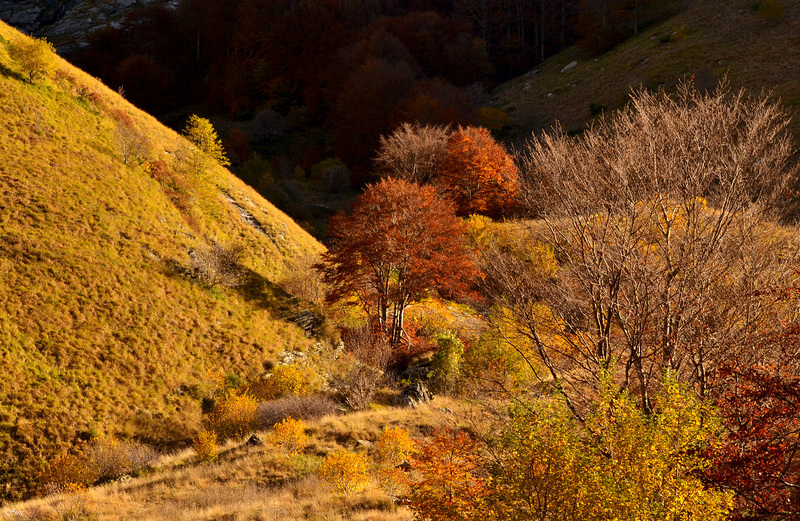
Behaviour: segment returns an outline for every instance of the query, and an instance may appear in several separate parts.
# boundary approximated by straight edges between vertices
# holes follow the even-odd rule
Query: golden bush
[[[318,471],[320,477],[331,484],[337,494],[348,495],[363,491],[370,481],[368,460],[362,455],[342,449],[338,449],[328,455],[322,463]]]
[[[256,420],[257,400],[246,391],[238,389],[226,389],[216,400],[214,410],[207,423],[209,428],[220,438],[241,438],[254,428]]]
[[[288,457],[298,453],[308,445],[308,437],[305,432],[305,423],[301,420],[296,420],[289,417],[275,425],[273,433],[269,441],[277,447]]]
[[[217,436],[215,432],[207,430],[203,430],[193,441],[193,445],[196,453],[201,460],[210,461],[215,459],[218,457]]]
[[[272,373],[265,378],[263,378],[251,387],[254,393],[260,398],[266,400],[271,400],[287,396],[303,396],[309,394],[311,387],[309,379],[300,369],[293,365],[278,365],[273,369]]]
[[[378,462],[384,465],[388,465],[395,466],[407,461],[414,448],[414,444],[407,430],[399,427],[385,427],[375,446]]]

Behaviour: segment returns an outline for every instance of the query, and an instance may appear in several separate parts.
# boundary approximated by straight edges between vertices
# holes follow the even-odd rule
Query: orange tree
[[[325,282],[332,287],[326,298],[329,302],[346,301],[356,298],[371,320],[377,323],[395,348],[408,340],[403,324],[405,308],[412,302],[427,296],[431,291],[445,286],[450,294],[465,289],[476,271],[472,256],[467,246],[462,222],[455,216],[452,204],[437,197],[434,188],[389,178],[369,186],[354,204],[352,215],[335,215],[329,222],[330,245],[319,266]]]
[[[449,137],[447,155],[443,163],[441,172],[437,180],[443,192],[456,203],[458,215],[467,215],[477,213],[496,217],[507,213],[514,207],[519,181],[519,172],[512,158],[501,144],[495,141],[487,129],[480,127],[461,127]]]

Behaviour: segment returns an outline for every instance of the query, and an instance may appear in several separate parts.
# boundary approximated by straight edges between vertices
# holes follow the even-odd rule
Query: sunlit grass
[[[50,79],[24,82],[20,68],[8,58],[4,41],[12,37],[14,30],[0,22],[0,350],[0,474],[4,474],[0,498],[28,495],[37,473],[53,455],[91,433],[104,432],[163,445],[188,442],[200,426],[200,399],[184,391],[199,384],[207,369],[222,369],[251,378],[283,350],[307,350],[311,343],[299,328],[278,319],[284,311],[299,305],[272,283],[292,259],[319,252],[322,247],[294,222],[221,167],[213,167],[211,185],[191,208],[191,224],[139,163],[123,164],[115,139],[114,111],[125,111],[152,146],[147,160],[161,159],[176,169],[183,139],[86,74],[59,60],[60,72]],[[241,288],[205,288],[175,269],[189,264],[188,251],[211,243],[243,245],[249,284]],[[266,229],[266,235],[243,223],[237,210],[222,196],[223,192],[249,211]]]

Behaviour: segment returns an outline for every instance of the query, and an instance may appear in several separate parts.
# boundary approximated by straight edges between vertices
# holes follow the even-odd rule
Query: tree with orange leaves
[[[519,182],[519,175],[517,167],[505,148],[495,140],[487,129],[480,127],[460,127],[450,137],[448,144],[448,151],[439,180],[442,191],[450,197],[457,205],[457,213],[462,216],[477,213],[497,217],[507,213],[514,206]]]
[[[419,518],[429,521],[443,521],[485,519],[489,515],[485,508],[488,491],[485,472],[479,452],[479,443],[467,433],[450,429],[444,429],[436,432],[431,439],[417,442],[417,449],[411,459],[412,476],[410,491],[405,501]]]
[[[464,226],[454,213],[454,207],[449,201],[438,199],[434,187],[418,185],[404,180],[388,178],[369,186],[354,204],[352,215],[339,214],[329,221],[330,245],[318,267],[331,290],[325,299],[330,302],[345,301],[356,298],[371,320],[377,323],[395,348],[409,339],[403,325],[405,308],[412,302],[425,297],[431,291],[445,286],[450,293],[465,289],[476,269],[465,239]]]

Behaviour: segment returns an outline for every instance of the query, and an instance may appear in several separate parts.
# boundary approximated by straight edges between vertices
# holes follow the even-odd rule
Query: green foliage
[[[184,130],[184,136],[196,146],[197,148],[222,166],[229,166],[230,162],[227,157],[221,142],[215,130],[209,120],[193,114],[190,117]]]
[[[450,332],[445,332],[436,337],[439,348],[432,359],[432,371],[430,375],[434,388],[441,392],[449,394],[456,392],[462,375],[462,360],[464,352],[464,347],[462,342],[457,336]]]
[[[22,67],[23,71],[27,74],[29,82],[33,83],[36,78],[48,78],[54,73],[57,67],[56,53],[53,45],[44,38],[38,38],[27,36],[19,33],[9,44],[9,55]]]

